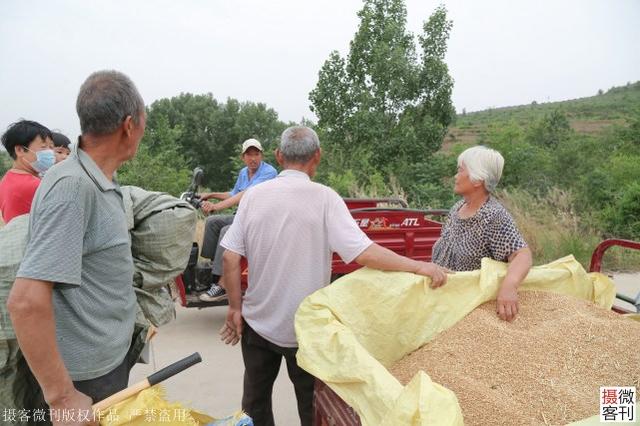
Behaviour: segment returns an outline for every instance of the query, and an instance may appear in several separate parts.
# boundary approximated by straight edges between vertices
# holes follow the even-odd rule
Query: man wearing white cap
[[[262,182],[275,178],[277,173],[274,167],[263,161],[263,149],[261,143],[254,138],[245,140],[242,146],[242,159],[246,166],[240,171],[234,187],[231,191],[206,193],[200,194],[203,200],[214,198],[222,201],[215,203],[205,201],[202,205],[202,209],[205,213],[216,212],[238,205],[243,195],[245,190]],[[208,302],[221,300],[227,297],[222,284],[222,255],[224,251],[219,244],[227,230],[233,221],[234,215],[211,215],[206,221],[201,256],[212,260],[212,274],[219,277],[218,282],[213,284],[209,290],[200,296],[200,300]]]

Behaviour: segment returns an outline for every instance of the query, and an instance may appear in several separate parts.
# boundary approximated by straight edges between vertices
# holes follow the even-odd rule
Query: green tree
[[[231,188],[239,170],[238,156],[241,143],[245,140],[252,137],[261,141],[266,152],[266,158],[271,158],[269,153],[286,125],[279,120],[276,112],[264,104],[248,102],[241,103],[234,99],[227,99],[226,103],[218,102],[211,94],[199,95],[185,93],[170,99],[161,99],[151,105],[148,113],[147,128],[152,130],[164,126],[164,120],[169,129],[180,129],[175,141],[189,168],[201,165],[205,171],[205,185],[214,189],[223,190]]]
[[[550,113],[546,114],[531,127],[527,137],[527,141],[532,144],[548,148],[555,148],[559,145],[561,141],[565,140],[571,135],[572,131],[569,121],[565,114],[561,111],[557,109]]]
[[[614,138],[621,142],[620,147],[616,146],[616,148],[625,150],[627,152],[632,152],[640,155],[640,105],[637,111],[627,119],[627,126],[615,128]]]
[[[4,175],[12,166],[12,160],[9,155],[6,151],[0,151],[0,177]]]
[[[522,128],[514,122],[510,122],[501,126],[493,125],[488,126],[486,133],[480,137],[480,143],[497,150],[502,154],[505,160],[504,168],[500,182],[500,187],[515,187],[532,191],[545,191],[553,185],[553,170],[554,158],[551,152],[544,147],[533,144],[527,141],[525,135],[527,130]]]
[[[607,231],[611,236],[619,238],[627,238],[640,240],[640,182],[633,182],[622,190],[617,192],[614,202],[603,211],[603,221]]]
[[[317,172],[316,176],[316,180],[332,187],[340,194],[344,196],[365,196],[367,188],[378,186],[381,174],[371,163],[372,153],[365,148],[357,147],[348,151],[338,146],[330,146],[329,149],[323,148],[323,159]],[[321,141],[327,141],[323,134],[320,130],[319,135]]]
[[[118,173],[118,179],[121,184],[139,186],[145,190],[167,192],[175,196],[186,190],[190,180],[190,170],[177,142],[181,135],[182,131],[180,127],[170,128],[166,117],[161,117],[156,120],[154,127],[147,129],[138,149],[136,156],[122,166]]]
[[[378,173],[399,175],[406,165],[421,161],[440,148],[446,130],[455,114],[450,98],[453,82],[444,59],[452,23],[447,19],[445,7],[439,7],[423,25],[423,32],[418,38],[420,54],[416,53],[416,44],[413,35],[406,31],[406,9],[403,0],[365,0],[363,8],[358,14],[360,23],[346,59],[333,51],[320,70],[318,83],[310,95],[311,109],[318,117],[318,125],[328,149],[338,149],[347,157],[366,152],[370,154],[367,161]]]
[[[447,209],[456,202],[457,197],[453,191],[454,183],[454,179],[457,169],[457,158],[458,152],[437,152],[421,162],[417,162],[408,166],[402,171],[400,176],[405,183],[405,188],[407,192],[408,200],[413,206],[421,208],[432,208]]]

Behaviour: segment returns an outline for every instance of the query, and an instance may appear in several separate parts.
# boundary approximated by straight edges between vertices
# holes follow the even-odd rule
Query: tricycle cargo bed
[[[359,426],[362,424],[359,416],[353,408],[349,406],[346,402],[324,383],[317,378],[315,387],[314,404],[314,424],[318,426]],[[624,240],[605,240],[594,251],[591,263],[590,272],[600,272],[602,265],[602,258],[606,250],[613,246],[619,246],[631,249],[640,250],[640,242]],[[640,293],[634,299],[618,294],[616,299],[625,301],[635,306],[636,312],[640,312]],[[613,304],[612,310],[619,313],[634,313]],[[429,226],[424,221],[425,234],[422,235],[423,238],[431,238],[426,230]],[[432,241],[428,249],[430,258],[433,242]],[[367,232],[371,237],[375,239],[375,232]],[[640,291],[640,282],[637,283]]]

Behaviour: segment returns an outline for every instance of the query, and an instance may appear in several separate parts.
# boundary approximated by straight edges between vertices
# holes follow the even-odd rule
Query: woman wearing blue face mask
[[[43,175],[55,162],[52,133],[49,129],[34,121],[23,120],[11,125],[3,135],[1,139],[3,145],[13,160],[12,168],[0,179],[0,215],[2,220],[7,223],[16,216],[29,213],[32,201],[40,181],[39,176]]]

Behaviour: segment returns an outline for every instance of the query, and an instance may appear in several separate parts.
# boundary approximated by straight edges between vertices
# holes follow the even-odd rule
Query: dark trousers
[[[91,398],[94,403],[100,401],[113,394],[127,387],[129,380],[129,371],[133,365],[131,363],[129,353],[120,365],[105,375],[94,379],[78,381],[73,382],[73,386],[78,390]],[[30,396],[28,403],[25,398],[25,404],[14,408],[18,409],[25,408],[31,410],[30,415],[35,416],[35,410],[39,410],[43,413],[43,417],[39,419],[34,418],[30,418],[31,421],[17,424],[25,424],[41,426],[51,425],[51,419],[49,415],[49,407],[45,401],[39,384],[27,364],[25,359],[21,356],[21,364],[18,365],[18,371],[25,378],[24,382],[20,381],[19,385],[28,389]],[[52,420],[59,420],[55,416]]]
[[[313,399],[314,377],[298,366],[295,357],[298,348],[291,348],[281,347],[268,341],[255,332],[245,321],[241,344],[245,368],[242,405],[242,409],[251,417],[256,426],[274,426],[274,420],[272,406],[272,395],[273,385],[280,368],[282,357],[285,358],[289,377],[294,386],[300,419],[302,426],[312,426],[312,405]]]
[[[223,274],[223,254],[225,249],[221,246],[219,244],[232,223],[235,215],[211,215],[206,219],[202,247],[201,252],[201,256],[212,260],[212,274],[222,276]]]
[[[48,407],[39,384],[30,369],[20,349],[16,339],[0,340],[0,410],[16,410],[25,409],[29,411],[29,419],[10,424],[44,426],[51,425]],[[148,327],[136,324],[134,330],[131,346],[122,363],[112,371],[101,377],[90,380],[74,382],[74,387],[92,398],[94,403],[99,401],[124,388],[128,385],[129,372],[136,363],[145,344],[145,338]]]
[[[126,356],[122,363],[117,367],[105,375],[92,379],[73,382],[75,388],[93,399],[94,403],[100,401],[117,392],[124,389],[128,386],[129,374],[131,368],[128,356]]]
[[[128,385],[130,371],[136,363],[145,344],[145,339],[148,328],[140,325],[136,323],[134,330],[130,347],[122,363],[105,375],[92,379],[80,381],[74,381],[74,387],[79,391],[91,397],[94,403],[98,402],[127,387]]]

